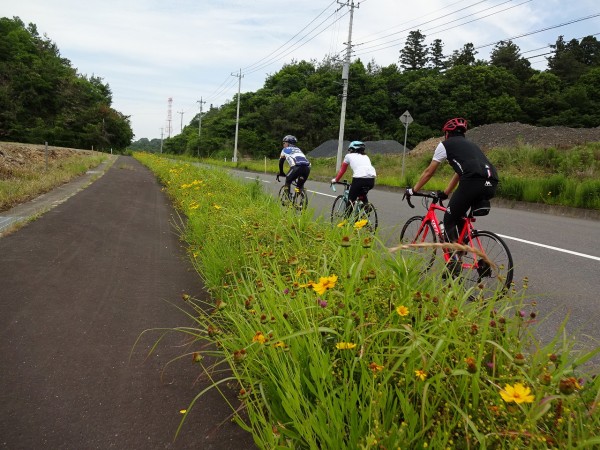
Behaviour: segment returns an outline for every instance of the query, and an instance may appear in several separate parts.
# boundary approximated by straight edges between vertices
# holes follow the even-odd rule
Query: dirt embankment
[[[83,150],[59,147],[48,146],[47,151],[45,145],[16,143],[8,142],[0,142],[0,179],[6,179],[11,177],[22,169],[31,169],[37,167],[44,167],[47,159],[49,165],[59,160],[68,158],[81,152],[92,152],[89,150]]]
[[[540,127],[514,122],[506,123],[485,125],[471,129],[466,134],[467,138],[478,144],[484,151],[501,147],[514,147],[520,145],[530,145],[534,147],[547,148],[553,147],[561,149],[566,149],[589,142],[600,142],[600,127],[592,128],[572,128],[556,126],[552,127]],[[442,136],[421,142],[412,150],[411,154],[433,153],[437,143],[444,138]]]

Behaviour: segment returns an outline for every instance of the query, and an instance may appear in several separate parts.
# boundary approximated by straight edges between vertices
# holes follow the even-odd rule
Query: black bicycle
[[[308,199],[304,187],[301,188],[297,185],[300,183],[303,187],[305,181],[304,177],[299,177],[291,183],[289,192],[286,192],[285,185],[281,187],[278,196],[280,202],[283,206],[292,208],[298,212],[301,212],[307,208],[308,204]],[[279,183],[279,174],[276,178]]]

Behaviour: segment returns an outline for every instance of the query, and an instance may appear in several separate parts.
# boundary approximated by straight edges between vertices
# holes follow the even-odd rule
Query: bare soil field
[[[31,169],[37,167],[45,167],[47,157],[49,165],[72,156],[81,152],[92,153],[92,150],[83,150],[49,146],[46,154],[46,145],[16,143],[8,142],[0,142],[0,180],[11,178],[23,169]]]

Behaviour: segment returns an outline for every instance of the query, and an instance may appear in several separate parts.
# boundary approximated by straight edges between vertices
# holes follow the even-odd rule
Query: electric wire
[[[273,55],[292,41],[305,30],[322,15],[337,1],[334,0],[318,15],[303,28],[299,31],[287,41],[272,52],[266,56],[252,64],[248,66],[241,68],[243,73],[249,72],[253,67],[259,64]]]

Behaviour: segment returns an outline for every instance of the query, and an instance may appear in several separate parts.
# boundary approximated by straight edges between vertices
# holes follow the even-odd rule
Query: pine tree
[[[413,70],[417,70],[425,68],[428,61],[428,48],[423,43],[425,36],[418,30],[409,32],[405,46],[400,52],[400,56],[399,60],[401,68],[407,71]]]

